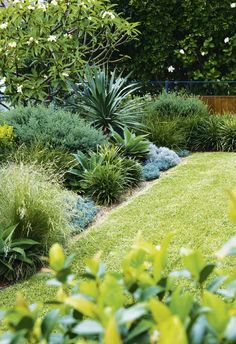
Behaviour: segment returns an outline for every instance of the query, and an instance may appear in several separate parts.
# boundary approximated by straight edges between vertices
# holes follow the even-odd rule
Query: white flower
[[[180,54],[185,54],[185,53],[184,49],[180,49],[179,53],[180,51]]]
[[[34,42],[34,38],[32,37],[30,37],[28,41],[26,43],[29,45]]]
[[[55,0],[52,0],[51,3],[51,5],[57,6],[58,4],[59,3]]]
[[[70,75],[66,72],[64,72],[61,74],[65,77],[68,77]]]
[[[14,41],[9,43],[8,42],[8,46],[11,48],[15,48],[16,46],[16,42]]]
[[[201,53],[202,56],[205,56],[207,53],[203,51]]]
[[[17,93],[22,93],[22,91],[23,85],[18,85],[17,88]]]
[[[63,35],[66,39],[67,38],[72,39],[72,34],[67,34],[67,33]]]
[[[115,17],[114,13],[109,11],[104,11],[102,15],[102,18],[109,17],[112,19],[116,18]]]
[[[34,10],[36,8],[34,6],[30,5],[27,7],[29,10]]]
[[[161,247],[162,246],[158,245],[155,247],[157,251],[160,251]]]
[[[168,67],[168,72],[173,73],[175,69],[172,65]]]
[[[232,8],[236,8],[236,3],[234,2],[235,3],[231,3],[230,7]]]
[[[55,35],[50,35],[47,40],[50,42],[56,42],[57,40],[57,36]]]
[[[45,4],[41,3],[39,5],[38,3],[38,8],[43,10],[45,12],[47,8],[47,6]]]
[[[224,39],[224,43],[228,43],[230,41],[229,37],[227,37]]]
[[[4,85],[6,81],[6,77],[2,77],[4,78],[0,79],[0,86],[3,86]]]
[[[8,25],[8,22],[2,22],[4,23],[0,24],[0,29],[6,29]]]

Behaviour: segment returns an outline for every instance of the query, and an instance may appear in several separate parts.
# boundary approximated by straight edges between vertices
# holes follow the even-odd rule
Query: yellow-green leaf
[[[63,268],[65,260],[65,257],[63,249],[58,243],[54,243],[56,244],[53,244],[49,252],[49,261],[50,267],[56,271],[60,271]]]
[[[122,344],[122,342],[117,326],[114,318],[111,318],[109,321],[105,331],[104,344]]]

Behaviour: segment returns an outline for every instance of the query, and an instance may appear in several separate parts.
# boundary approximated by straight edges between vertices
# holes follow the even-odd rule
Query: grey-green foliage
[[[14,233],[14,238],[27,238],[35,240],[39,242],[41,246],[41,251],[45,253],[50,245],[56,242],[64,243],[70,232],[70,219],[66,199],[74,196],[69,191],[65,191],[60,184],[56,175],[45,171],[42,167],[36,165],[10,164],[0,168],[0,228],[9,228],[10,226],[17,225],[16,229]]]
[[[56,148],[63,148],[72,151],[80,150],[85,151],[91,149],[95,149],[97,145],[105,142],[105,138],[101,131],[94,128],[77,114],[73,114],[70,112],[60,109],[56,109],[51,106],[47,107],[41,105],[35,107],[31,106],[23,107],[18,107],[2,114],[2,120],[10,124],[14,127],[14,132],[19,143],[31,144],[38,141]]]

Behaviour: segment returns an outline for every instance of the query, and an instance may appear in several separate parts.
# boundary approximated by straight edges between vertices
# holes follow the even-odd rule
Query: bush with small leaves
[[[160,176],[159,163],[156,161],[149,161],[144,164],[142,168],[143,175],[145,180],[150,181],[148,180],[158,179]]]
[[[99,210],[91,199],[79,197],[76,201],[75,205],[74,206],[71,210],[71,218],[73,229],[72,227],[72,232],[75,234],[79,233],[89,226],[93,221]]]
[[[70,112],[60,109],[56,109],[52,106],[47,107],[40,105],[42,106],[37,106],[17,107],[1,115],[6,123],[14,127],[17,143],[29,145],[39,143],[50,146],[57,149],[62,149],[74,152],[78,150],[86,151],[90,149],[95,150],[98,145],[106,142],[106,139],[100,130],[94,128],[77,114],[73,114]]]
[[[154,104],[154,107],[156,114],[159,114],[165,117],[171,117],[180,116],[184,117],[195,116],[208,116],[208,108],[206,104],[199,98],[195,96],[190,96],[186,94],[180,94],[173,92],[168,93],[164,91],[161,95],[159,95]]]
[[[157,148],[155,145],[151,144],[149,150],[147,162],[153,162],[157,163],[160,171],[164,171],[179,164],[181,160],[179,156],[173,151],[165,147],[163,147]]]

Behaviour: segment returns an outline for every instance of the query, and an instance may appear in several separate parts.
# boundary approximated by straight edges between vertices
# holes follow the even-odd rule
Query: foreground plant
[[[106,344],[137,343],[179,344],[196,343],[228,344],[236,342],[236,323],[235,310],[236,284],[235,273],[226,276],[222,272],[222,259],[236,254],[236,238],[231,239],[217,252],[215,261],[208,263],[199,250],[181,249],[181,256],[183,269],[168,272],[167,248],[174,234],[169,233],[161,245],[155,246],[139,237],[136,241],[132,249],[123,260],[121,273],[106,272],[104,264],[100,262],[100,253],[88,260],[83,278],[79,282],[72,272],[72,256],[66,258],[60,245],[54,243],[49,254],[50,271],[53,278],[49,280],[49,284],[55,286],[57,290],[55,299],[49,303],[53,308],[40,318],[41,305],[29,305],[23,296],[18,295],[15,308],[2,312],[2,316],[10,331],[2,335],[0,341],[6,343],[61,343],[65,344],[74,343],[102,343]],[[236,218],[236,195],[232,192],[232,216]],[[188,288],[184,287],[184,279],[188,280]]]

